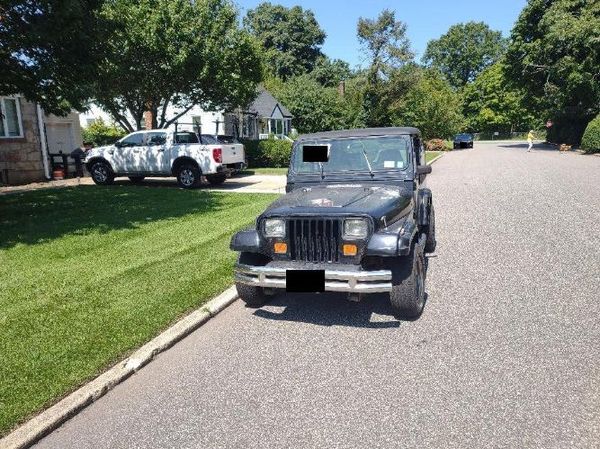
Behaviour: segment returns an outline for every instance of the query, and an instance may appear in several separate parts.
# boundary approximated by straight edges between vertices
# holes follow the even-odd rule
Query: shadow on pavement
[[[266,306],[253,312],[255,316],[266,319],[301,322],[325,326],[333,326],[333,325],[375,329],[388,328],[396,328],[400,326],[401,321],[417,321],[420,317],[412,319],[397,319],[391,306],[388,294],[365,294],[360,302],[349,301],[346,294],[340,293],[327,292],[325,293],[284,293],[273,296]],[[284,307],[283,311],[275,312],[268,310],[269,307]],[[428,271],[431,255],[425,258],[425,270]],[[427,311],[428,294],[425,292],[425,306],[423,313]]]
[[[384,294],[365,295],[361,302],[350,302],[345,294],[334,293],[296,294],[280,294],[273,297],[265,308],[259,309],[254,312],[255,316],[268,319],[301,322],[325,326],[330,326],[334,325],[367,328],[392,328],[400,326],[400,322],[396,319],[389,303],[389,297]],[[272,312],[266,308],[273,307],[284,307],[283,312]],[[381,315],[378,320],[372,320],[373,314]]]
[[[537,151],[543,151],[558,152],[558,146],[553,145],[549,144],[543,144],[537,143],[539,144],[534,144],[532,148],[532,152]],[[523,142],[517,142],[511,143],[498,144],[498,148],[505,148],[527,150],[528,146],[527,142],[521,143]],[[571,150],[564,152],[560,153],[576,153],[576,150],[571,149]]]

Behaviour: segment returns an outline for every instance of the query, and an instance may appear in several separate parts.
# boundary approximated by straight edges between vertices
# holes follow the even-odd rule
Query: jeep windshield
[[[398,135],[394,136],[384,136],[352,138],[329,139],[302,141],[298,143],[293,154],[291,164],[291,170],[298,174],[306,174],[323,175],[348,172],[367,172],[374,176],[377,172],[402,171],[406,170],[409,165],[410,157],[410,137],[406,135]],[[327,155],[323,158],[324,162],[304,162],[304,146],[308,147],[327,146]]]

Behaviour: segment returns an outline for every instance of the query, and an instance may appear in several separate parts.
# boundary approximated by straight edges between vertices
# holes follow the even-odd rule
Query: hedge
[[[598,115],[588,124],[583,135],[581,143],[581,148],[587,153],[596,153],[600,152],[600,115]]]
[[[285,140],[280,140],[272,138],[265,140],[243,140],[242,143],[244,144],[249,167],[251,168],[264,167],[288,167],[292,148],[292,142]]]

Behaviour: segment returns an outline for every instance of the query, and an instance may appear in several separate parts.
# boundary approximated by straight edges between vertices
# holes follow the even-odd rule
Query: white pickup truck
[[[221,184],[231,172],[245,168],[245,157],[243,145],[238,143],[226,144],[208,144],[200,142],[196,134],[188,131],[176,132],[165,130],[152,130],[150,131],[140,131],[129,134],[112,145],[94,148],[87,153],[85,162],[93,180],[97,184],[104,185],[112,183],[116,176],[127,176],[134,182],[139,182],[146,177],[156,176],[158,177],[175,176],[179,185],[184,188],[198,187],[203,175],[210,184]]]

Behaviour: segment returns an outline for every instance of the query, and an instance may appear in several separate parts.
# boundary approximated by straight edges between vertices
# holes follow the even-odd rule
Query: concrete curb
[[[198,328],[227,307],[238,298],[236,288],[232,286],[200,308],[181,319],[169,328],[134,352],[131,356],[114,366],[77,390],[59,402],[28,421],[0,440],[0,449],[23,449],[29,447],[54,430],[87,406],[95,401],[152,360],[158,354],[169,348]]]
[[[441,154],[440,154],[433,159],[429,162],[428,163],[427,165],[431,165],[432,164],[439,159],[444,156],[444,153],[443,153]]]

